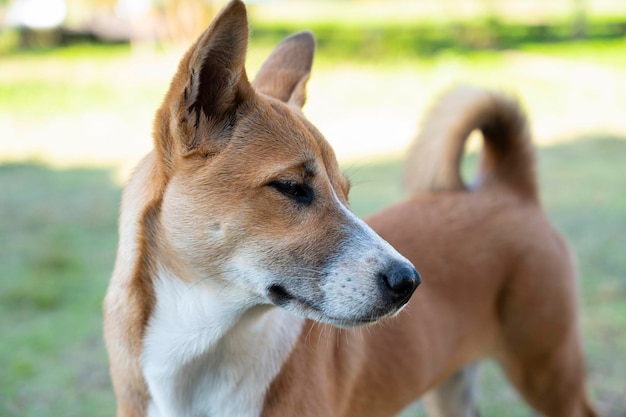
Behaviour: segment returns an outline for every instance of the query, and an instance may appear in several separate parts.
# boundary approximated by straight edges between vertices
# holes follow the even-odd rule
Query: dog
[[[381,238],[347,207],[349,183],[340,170],[333,151],[317,129],[302,115],[306,84],[312,64],[314,41],[310,33],[299,33],[283,41],[266,61],[251,84],[244,69],[248,37],[248,25],[244,3],[238,0],[230,2],[182,59],[154,123],[154,150],[141,161],[124,190],[120,219],[120,241],[115,268],[104,303],[104,331],[119,416],[258,416],[270,408],[266,392],[300,344],[310,319],[348,329],[399,313],[421,281],[413,265]],[[331,358],[319,356],[328,365]]]
[[[115,267],[104,302],[104,332],[119,417],[216,416],[391,416],[432,388],[428,398],[441,399],[444,407],[457,401],[447,377],[478,358],[491,355],[498,358],[530,403],[549,416],[594,416],[584,394],[583,365],[576,320],[574,272],[567,248],[545,219],[538,204],[532,168],[532,151],[515,108],[495,97],[490,108],[473,101],[451,111],[466,123],[481,121],[492,124],[461,124],[456,127],[481,127],[486,134],[484,182],[470,193],[445,175],[455,172],[463,131],[455,132],[454,143],[445,140],[431,146],[441,161],[423,169],[434,173],[434,189],[456,189],[416,198],[371,217],[368,224],[355,216],[348,206],[349,182],[339,168],[332,148],[301,112],[315,47],[312,34],[305,32],[288,37],[273,51],[251,84],[244,69],[248,35],[246,8],[240,0],[231,1],[183,57],[154,122],[154,150],[139,163],[124,190],[120,215],[120,237]],[[429,284],[412,296],[422,279],[412,262],[399,253],[406,253],[429,277]]]

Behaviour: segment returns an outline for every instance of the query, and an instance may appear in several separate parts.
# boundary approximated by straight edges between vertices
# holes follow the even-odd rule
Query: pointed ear
[[[254,91],[245,74],[245,60],[249,33],[245,6],[241,0],[232,0],[214,20],[210,26],[187,52],[181,61],[172,83],[155,121],[155,148],[170,166],[176,154],[184,155],[195,151],[208,154],[218,152],[228,137],[237,118],[237,110],[248,100],[254,96]]]
[[[285,102],[302,107],[306,99],[306,84],[311,70],[315,46],[314,36],[309,32],[300,32],[285,39],[278,45],[265,62],[259,71],[253,83],[256,90]]]

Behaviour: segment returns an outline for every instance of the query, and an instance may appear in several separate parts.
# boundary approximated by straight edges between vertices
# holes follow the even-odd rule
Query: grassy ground
[[[101,299],[113,264],[116,241],[115,227],[120,188],[113,179],[111,169],[54,169],[37,164],[23,163],[0,165],[0,186],[5,193],[1,201],[0,245],[5,249],[0,254],[0,331],[3,336],[0,352],[0,411],[1,416],[53,416],[112,415],[113,405],[101,335]],[[565,144],[541,149],[540,155],[543,198],[551,217],[573,246],[580,261],[583,317],[591,391],[607,417],[621,417],[626,409],[626,361],[626,338],[622,330],[626,327],[626,261],[623,256],[624,247],[626,199],[623,193],[626,170],[622,162],[626,149],[626,140],[619,138],[585,138]],[[363,216],[403,197],[399,182],[401,162],[396,159],[366,164],[349,164],[346,169],[355,184],[351,200],[356,211]],[[530,415],[506,386],[495,366],[488,365],[481,376],[482,408],[486,416],[525,416]],[[421,415],[422,411],[416,409],[405,415]]]
[[[0,332],[2,338],[0,348],[0,416],[59,416],[112,415],[112,401],[101,334],[101,298],[113,264],[116,235],[116,217],[120,186],[112,184],[109,171],[93,169],[56,170],[40,165],[28,164],[10,165],[0,165],[0,187],[3,191],[0,201],[0,248]]]
[[[176,65],[178,53],[154,53],[117,46],[101,48],[80,45],[60,50],[3,55],[0,75],[0,303],[0,416],[112,416],[114,402],[109,383],[101,334],[101,301],[113,263],[116,241],[116,221],[120,191],[118,167],[134,161],[150,146],[149,136],[152,117]],[[518,93],[527,106],[543,146],[540,151],[543,194],[547,210],[573,246],[580,260],[583,320],[592,394],[607,417],[623,417],[626,407],[626,260],[624,256],[626,229],[626,166],[622,163],[626,152],[626,80],[624,72],[624,39],[557,44],[526,44],[516,51],[463,52],[448,50],[429,57],[370,51],[364,56],[322,47],[314,69],[306,112],[335,146],[355,184],[351,202],[362,216],[403,197],[399,183],[400,159],[395,157],[374,161],[362,155],[398,153],[414,131],[415,121],[436,93],[458,81],[500,86]],[[491,364],[481,373],[484,416],[529,416]],[[250,73],[254,73],[269,48],[265,40],[251,46]],[[42,163],[2,163],[2,160],[40,158]],[[73,169],[78,161],[91,167]],[[417,408],[407,415],[421,415]]]

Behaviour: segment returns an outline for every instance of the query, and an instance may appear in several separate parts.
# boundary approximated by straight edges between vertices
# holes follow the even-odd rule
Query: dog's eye
[[[273,181],[269,185],[288,197],[291,198],[300,203],[307,204],[311,203],[313,199],[313,191],[308,185],[300,183],[293,181]]]

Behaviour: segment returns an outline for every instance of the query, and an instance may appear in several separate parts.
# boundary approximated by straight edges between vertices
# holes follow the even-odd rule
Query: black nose
[[[390,295],[393,302],[401,305],[407,302],[415,290],[421,282],[421,277],[415,268],[411,265],[404,262],[394,261],[381,275],[382,281],[384,282],[386,291]]]

